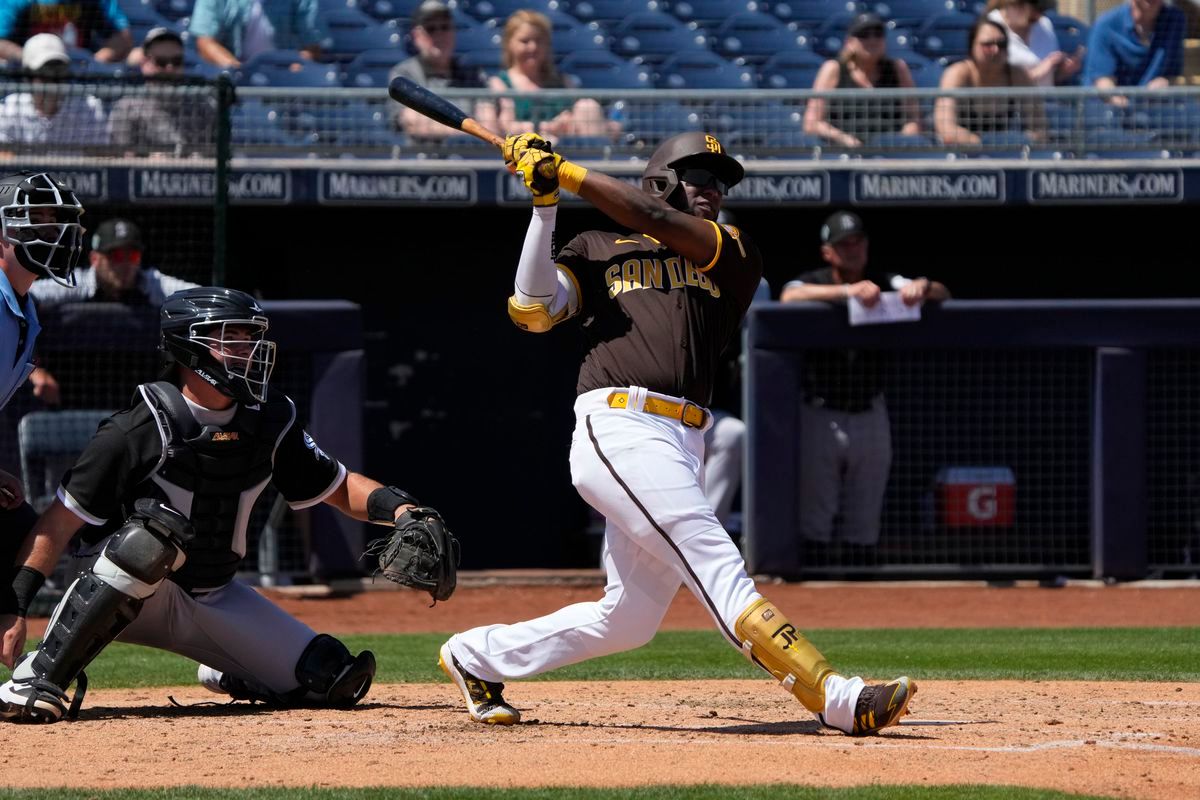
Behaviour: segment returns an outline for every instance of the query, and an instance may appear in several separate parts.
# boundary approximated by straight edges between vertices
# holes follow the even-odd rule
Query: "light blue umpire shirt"
[[[36,313],[33,298],[27,294],[23,299],[18,297],[8,279],[7,274],[0,270],[0,292],[3,296],[4,304],[3,312],[0,316],[0,408],[4,407],[18,388],[22,386],[34,368],[33,355],[35,340],[40,331],[40,325]]]

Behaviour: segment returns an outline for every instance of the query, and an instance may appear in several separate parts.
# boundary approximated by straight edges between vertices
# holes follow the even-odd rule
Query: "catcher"
[[[15,670],[0,688],[0,718],[18,722],[53,722],[77,712],[87,686],[83,670],[113,639],[172,651],[200,662],[199,681],[214,692],[280,707],[311,705],[349,709],[361,701],[370,688],[377,666],[371,651],[353,655],[339,639],[316,632],[234,577],[246,549],[248,517],[256,499],[270,481],[295,510],[323,502],[356,519],[401,526],[406,544],[391,577],[429,586],[427,550],[413,526],[439,517],[406,493],[350,471],[323,451],[297,423],[293,400],[268,387],[277,345],[265,338],[269,319],[252,296],[225,288],[201,287],[174,293],[162,306],[160,349],[166,361],[164,380],[139,386],[129,407],[106,419],[59,487],[56,499],[38,520],[20,552],[12,583],[17,613],[0,615],[0,661]],[[54,612],[40,647],[19,659],[26,636],[25,610],[69,541],[82,527],[81,570]],[[432,585],[444,597],[453,589],[453,564],[447,577],[442,569]],[[73,701],[66,690],[78,679]]]

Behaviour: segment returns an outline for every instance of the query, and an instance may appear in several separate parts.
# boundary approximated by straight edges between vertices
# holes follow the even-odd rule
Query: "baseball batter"
[[[868,734],[898,722],[917,686],[905,676],[876,687],[839,674],[772,603],[755,590],[739,552],[715,516],[703,487],[704,433],[713,422],[708,405],[719,355],[749,306],[763,270],[758,251],[743,230],[715,222],[726,191],[742,179],[743,169],[714,136],[693,132],[669,138],[652,155],[643,173],[643,190],[566,161],[533,133],[510,137],[504,146],[506,161],[532,193],[534,207],[509,304],[510,317],[522,329],[541,333],[571,318],[580,318],[589,346],[578,377],[577,420],[570,455],[573,483],[583,497],[606,518],[604,556],[608,584],[600,601],[572,605],[543,617],[511,625],[488,625],[454,635],[441,647],[440,666],[462,691],[470,717],[482,723],[515,724],[521,716],[502,696],[503,681],[527,677],[584,660],[637,647],[652,639],[681,583],[693,592],[728,642],[773,676],[824,723],[850,734]],[[560,185],[584,198],[627,230],[583,232],[551,258]]]
[[[19,609],[13,614],[0,614],[0,660],[11,668],[25,641],[25,610],[67,543],[83,527],[85,565],[52,614],[41,646],[16,662],[11,678],[0,687],[0,718],[17,722],[55,722],[77,708],[86,685],[82,670],[113,639],[172,651],[201,662],[198,679],[211,690],[233,697],[281,706],[310,705],[350,708],[367,694],[377,666],[370,650],[354,656],[339,639],[316,632],[234,578],[247,546],[247,524],[255,500],[270,482],[296,510],[324,502],[357,519],[390,523],[416,503],[408,494],[351,471],[322,451],[297,422],[293,400],[268,387],[277,348],[265,336],[269,321],[259,304],[246,293],[215,287],[197,287],[172,294],[161,308],[161,349],[168,362],[163,375],[173,378],[139,386],[131,406],[104,421],[60,486],[56,499],[39,519],[24,546],[13,583]],[[65,691],[79,677],[79,689],[71,702]]]

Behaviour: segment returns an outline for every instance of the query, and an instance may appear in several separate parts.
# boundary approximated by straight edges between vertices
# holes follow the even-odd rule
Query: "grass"
[[[810,638],[841,671],[877,678],[906,674],[926,679],[1021,680],[1200,681],[1200,628],[826,630],[810,632]],[[721,679],[762,677],[714,631],[663,631],[646,647],[564,668],[539,678],[543,680]],[[195,664],[179,656],[147,648],[114,643],[87,670],[95,688],[123,688],[186,685],[195,683]],[[379,664],[377,683],[430,682],[445,680],[436,665],[436,653],[447,634],[408,634],[400,635],[353,635],[342,637],[352,651],[373,649]]]
[[[193,787],[147,790],[0,790],[0,800],[11,798],[58,800],[251,800],[730,800],[1067,800],[1099,800],[1093,796],[1014,787],[957,785],[934,787],[878,786],[843,788],[807,787],[785,784],[745,787],[701,785],[697,786],[657,786],[628,789],[560,788],[532,789],[483,789],[460,787],[433,789],[366,788],[358,789],[283,788],[217,789]]]

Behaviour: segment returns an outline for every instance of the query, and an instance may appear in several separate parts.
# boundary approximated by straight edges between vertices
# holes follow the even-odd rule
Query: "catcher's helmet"
[[[276,344],[263,338],[269,324],[265,312],[254,298],[244,292],[220,287],[197,287],[176,292],[164,301],[160,316],[160,350],[167,360],[179,363],[197,373],[225,395],[243,404],[266,400],[268,382],[275,362]]]
[[[709,171],[730,187],[741,181],[744,175],[744,168],[737,160],[727,154],[723,146],[714,136],[701,132],[687,132],[672,137],[664,141],[652,154],[643,172],[641,185],[647,193],[662,198],[675,208],[686,211],[686,202],[680,185],[679,170],[686,167],[701,167]]]
[[[48,173],[26,171],[0,177],[0,238],[13,247],[18,262],[31,273],[50,278],[60,284],[70,287],[75,285],[74,269],[79,263],[83,245],[83,228],[79,221],[84,209],[74,193],[66,184]]]

